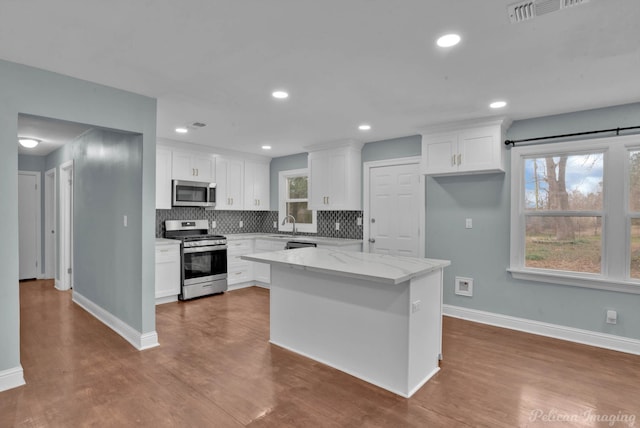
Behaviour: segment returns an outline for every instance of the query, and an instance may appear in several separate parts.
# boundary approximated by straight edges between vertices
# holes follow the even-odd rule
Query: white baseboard
[[[121,336],[137,349],[142,350],[154,347],[159,346],[157,332],[155,331],[143,334],[138,331],[120,319],[88,299],[74,290],[72,296],[73,301]]]
[[[178,301],[178,299],[177,295],[168,295],[170,296],[158,297],[155,300],[155,304],[157,305],[174,302]]]
[[[26,384],[23,373],[23,369],[21,365],[10,369],[0,371],[0,392],[18,387]]]
[[[55,279],[55,284],[54,286],[57,290],[62,291],[66,291],[70,289],[68,288],[63,288],[62,281],[58,279]]]
[[[640,355],[640,340],[603,333],[569,327],[521,318],[445,304],[442,309],[444,315],[490,325],[563,340],[632,354]]]

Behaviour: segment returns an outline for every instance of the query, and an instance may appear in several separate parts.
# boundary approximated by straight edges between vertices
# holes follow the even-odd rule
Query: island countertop
[[[450,265],[450,261],[444,260],[394,256],[370,253],[337,251],[313,247],[253,254],[240,256],[245,260],[289,267],[367,280],[387,284],[396,285],[427,273]]]

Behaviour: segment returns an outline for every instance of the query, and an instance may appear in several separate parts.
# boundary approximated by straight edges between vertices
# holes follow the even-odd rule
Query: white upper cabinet
[[[177,151],[174,149],[172,157],[172,177],[176,179],[194,181],[211,182],[215,182],[216,174],[216,159],[213,154]]]
[[[157,146],[156,149],[156,209],[171,209],[171,196],[172,189],[171,185],[172,163],[172,153],[171,149]]]
[[[218,157],[216,160],[216,209],[221,210],[244,210],[244,205],[243,195],[244,193],[244,161],[242,160],[224,157]]]
[[[445,175],[504,172],[505,147],[503,142],[506,129],[509,124],[505,119],[489,121],[449,124],[425,130],[422,134],[422,173],[428,175]]]
[[[333,147],[312,146],[307,148],[309,152],[308,158],[309,178],[309,208],[316,210],[361,210],[361,153],[362,143],[352,142],[345,142]]]
[[[270,179],[270,167],[268,163],[263,163],[251,161],[244,161],[244,210],[267,211],[270,209],[270,191],[269,187]]]

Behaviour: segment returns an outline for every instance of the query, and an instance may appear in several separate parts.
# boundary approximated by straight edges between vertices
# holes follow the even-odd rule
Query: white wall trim
[[[23,374],[23,369],[21,365],[10,369],[0,371],[0,392],[15,388],[26,384]]]
[[[143,334],[138,331],[117,317],[83,296],[74,290],[72,296],[73,301],[126,340],[138,350],[142,350],[154,347],[159,346],[157,332],[155,331]]]
[[[603,333],[580,329],[510,316],[450,305],[443,305],[443,315],[490,325],[558,339],[632,354],[640,355],[640,340]]]
[[[406,157],[365,162],[363,164],[363,252],[369,252],[370,218],[369,206],[370,200],[370,169],[377,167],[381,167],[401,165],[416,164],[420,165],[422,160],[421,156]],[[420,198],[419,202],[420,210],[419,214],[420,236],[419,257],[425,257],[426,248],[425,232],[426,228],[425,209],[426,211],[425,198],[425,176],[419,172],[419,186]]]

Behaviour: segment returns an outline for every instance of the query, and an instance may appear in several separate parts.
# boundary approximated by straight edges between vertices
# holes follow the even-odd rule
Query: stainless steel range
[[[165,238],[181,240],[181,257],[182,277],[181,292],[178,296],[180,300],[188,300],[194,298],[223,292],[227,290],[227,241],[225,236],[208,234],[208,220],[166,220],[165,225]]]

